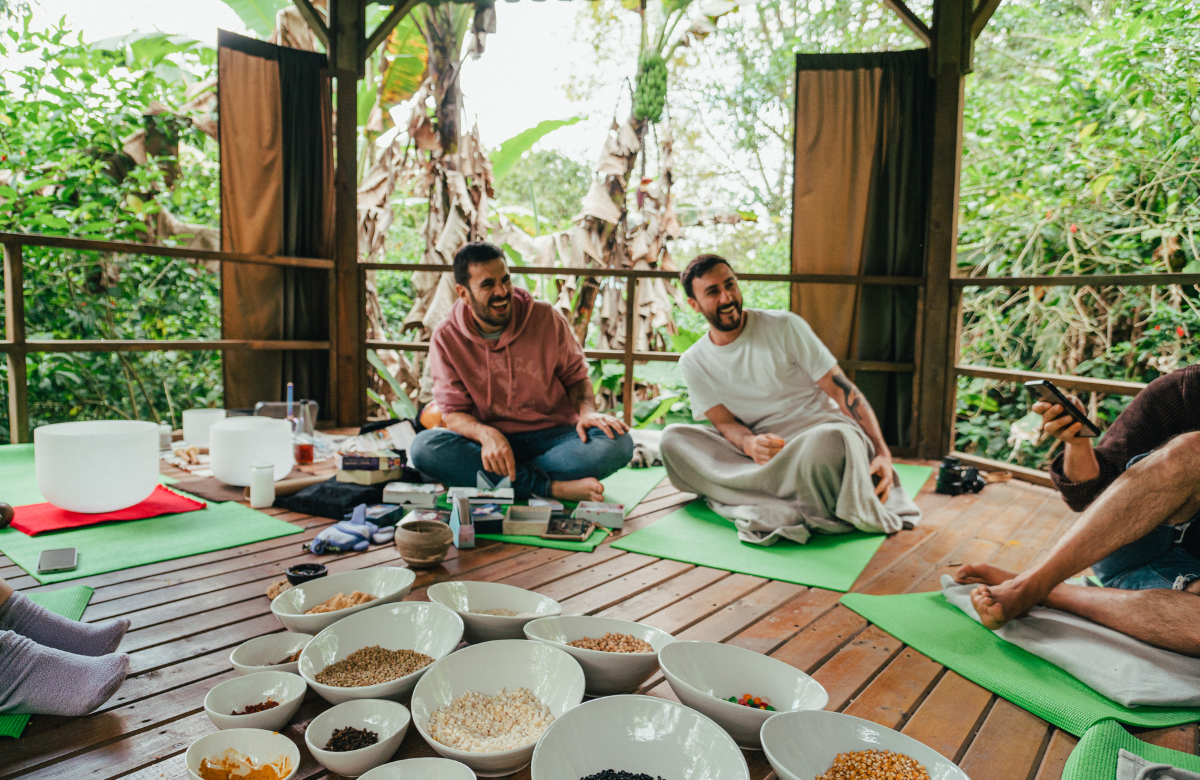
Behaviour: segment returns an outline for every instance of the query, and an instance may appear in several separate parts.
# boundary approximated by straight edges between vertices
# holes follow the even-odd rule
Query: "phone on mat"
[[[74,570],[77,565],[77,549],[73,548],[65,548],[45,550],[40,553],[37,568],[37,574],[44,574]]]
[[[1049,403],[1060,405],[1073,420],[1082,424],[1082,428],[1078,435],[1082,437],[1095,437],[1101,434],[1100,429],[1063,394],[1054,384],[1047,380],[1037,380],[1024,383],[1025,388],[1040,399]]]

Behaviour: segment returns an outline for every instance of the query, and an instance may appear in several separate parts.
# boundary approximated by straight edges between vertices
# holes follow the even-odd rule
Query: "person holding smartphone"
[[[1038,604],[1077,614],[1152,645],[1200,658],[1200,364],[1179,369],[1151,382],[1114,422],[1098,444],[1080,435],[1082,425],[1063,413],[1062,405],[1038,402],[1032,408],[1044,417],[1044,430],[1064,443],[1064,449],[1051,464],[1051,477],[1070,508],[1083,513],[1038,566],[1016,575],[985,563],[963,565],[955,575],[959,583],[979,583],[971,599],[985,626],[996,629]],[[1068,586],[1063,582],[1090,567],[1104,587]]]

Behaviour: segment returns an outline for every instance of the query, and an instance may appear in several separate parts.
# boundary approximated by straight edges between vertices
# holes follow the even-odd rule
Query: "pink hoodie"
[[[513,317],[499,339],[491,342],[480,335],[469,309],[458,300],[443,321],[436,326],[431,337],[430,355],[434,397],[443,413],[465,412],[505,433],[516,433],[577,423],[578,413],[568,400],[566,388],[588,378],[588,369],[582,351],[565,319],[547,303],[535,301],[526,290],[513,289]]]

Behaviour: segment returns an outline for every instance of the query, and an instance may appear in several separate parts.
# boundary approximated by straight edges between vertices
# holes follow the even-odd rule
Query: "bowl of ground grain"
[[[264,671],[280,671],[298,674],[298,662],[300,653],[314,635],[289,632],[280,632],[254,638],[238,646],[231,652],[230,661],[238,675],[246,675]]]
[[[561,606],[553,599],[521,588],[500,583],[460,581],[432,584],[427,591],[429,600],[455,610],[464,619],[466,640],[472,644],[500,639],[524,639],[523,627],[533,619],[561,614]]]
[[[749,780],[750,774],[745,757],[729,735],[710,719],[676,702],[649,696],[619,695],[592,700],[573,709],[551,725],[534,752],[531,770],[532,780],[580,780],[598,775],[611,778],[607,770],[670,780]]]
[[[332,707],[312,720],[305,732],[305,742],[313,756],[321,765],[335,774],[348,777],[356,777],[390,760],[402,742],[411,722],[409,710],[401,704],[386,700],[365,699],[346,702]]]
[[[297,674],[277,671],[265,671],[232,678],[213,687],[204,698],[204,710],[211,722],[219,729],[257,728],[278,732],[289,722],[299,708],[307,690],[306,682]]]
[[[487,777],[509,775],[527,765],[545,728],[581,702],[584,694],[584,674],[577,661],[564,651],[546,644],[521,640],[498,640],[467,647],[440,660],[422,677],[414,690],[411,707],[414,723],[426,742],[442,756],[464,763],[477,775]]]
[[[658,659],[666,679],[681,702],[713,719],[727,731],[742,748],[761,750],[760,731],[764,723],[778,712],[810,710],[822,710],[830,700],[824,688],[808,675],[788,664],[745,648],[712,642],[684,641],[665,648]],[[761,709],[737,703],[728,699],[740,700],[747,695],[766,702],[773,710]]]
[[[968,776],[949,759],[917,740],[872,722],[840,713],[821,711],[777,713],[762,726],[761,737],[763,749],[770,764],[781,780],[828,780],[835,777],[885,777],[896,780],[969,780]]]
[[[475,774],[462,763],[442,758],[417,758],[388,763],[374,769],[362,776],[362,780],[475,780]]]
[[[375,608],[352,616],[336,623],[318,634],[304,649],[299,659],[299,674],[321,697],[334,704],[357,699],[405,700],[433,662],[451,653],[461,641],[464,622],[452,611],[439,605],[425,602],[404,602]]]
[[[185,754],[185,759],[189,780],[238,780],[252,776],[257,780],[292,780],[298,771],[301,752],[292,740],[276,732],[253,728],[239,728],[219,731],[199,738],[190,745]]]
[[[397,567],[378,567],[334,574],[293,587],[276,597],[271,603],[271,611],[289,631],[315,634],[344,618],[357,612],[402,600],[408,593],[415,579],[413,570]]]
[[[658,629],[630,621],[587,616],[560,616],[536,619],[524,627],[526,638],[558,647],[574,657],[584,670],[587,696],[601,696],[632,692],[659,669],[659,651],[675,641],[671,635]]]

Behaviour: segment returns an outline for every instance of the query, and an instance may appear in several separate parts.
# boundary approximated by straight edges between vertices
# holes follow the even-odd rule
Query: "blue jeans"
[[[1189,583],[1200,578],[1200,560],[1179,545],[1191,525],[1191,533],[1200,533],[1200,516],[1189,521],[1175,526],[1161,525],[1142,538],[1120,548],[1092,566],[1092,570],[1104,586],[1129,590],[1172,589],[1182,590]],[[1128,468],[1150,453],[1134,457],[1129,461]]]
[[[516,479],[513,485],[516,499],[526,499],[531,495],[550,496],[550,482],[592,477],[603,479],[629,463],[634,445],[628,433],[611,440],[600,428],[589,428],[587,443],[581,440],[574,426],[562,426],[506,435],[516,460]],[[477,472],[484,471],[495,481],[501,477],[484,470],[480,443],[443,428],[422,430],[412,443],[409,454],[412,464],[423,473],[448,486],[476,487]]]

